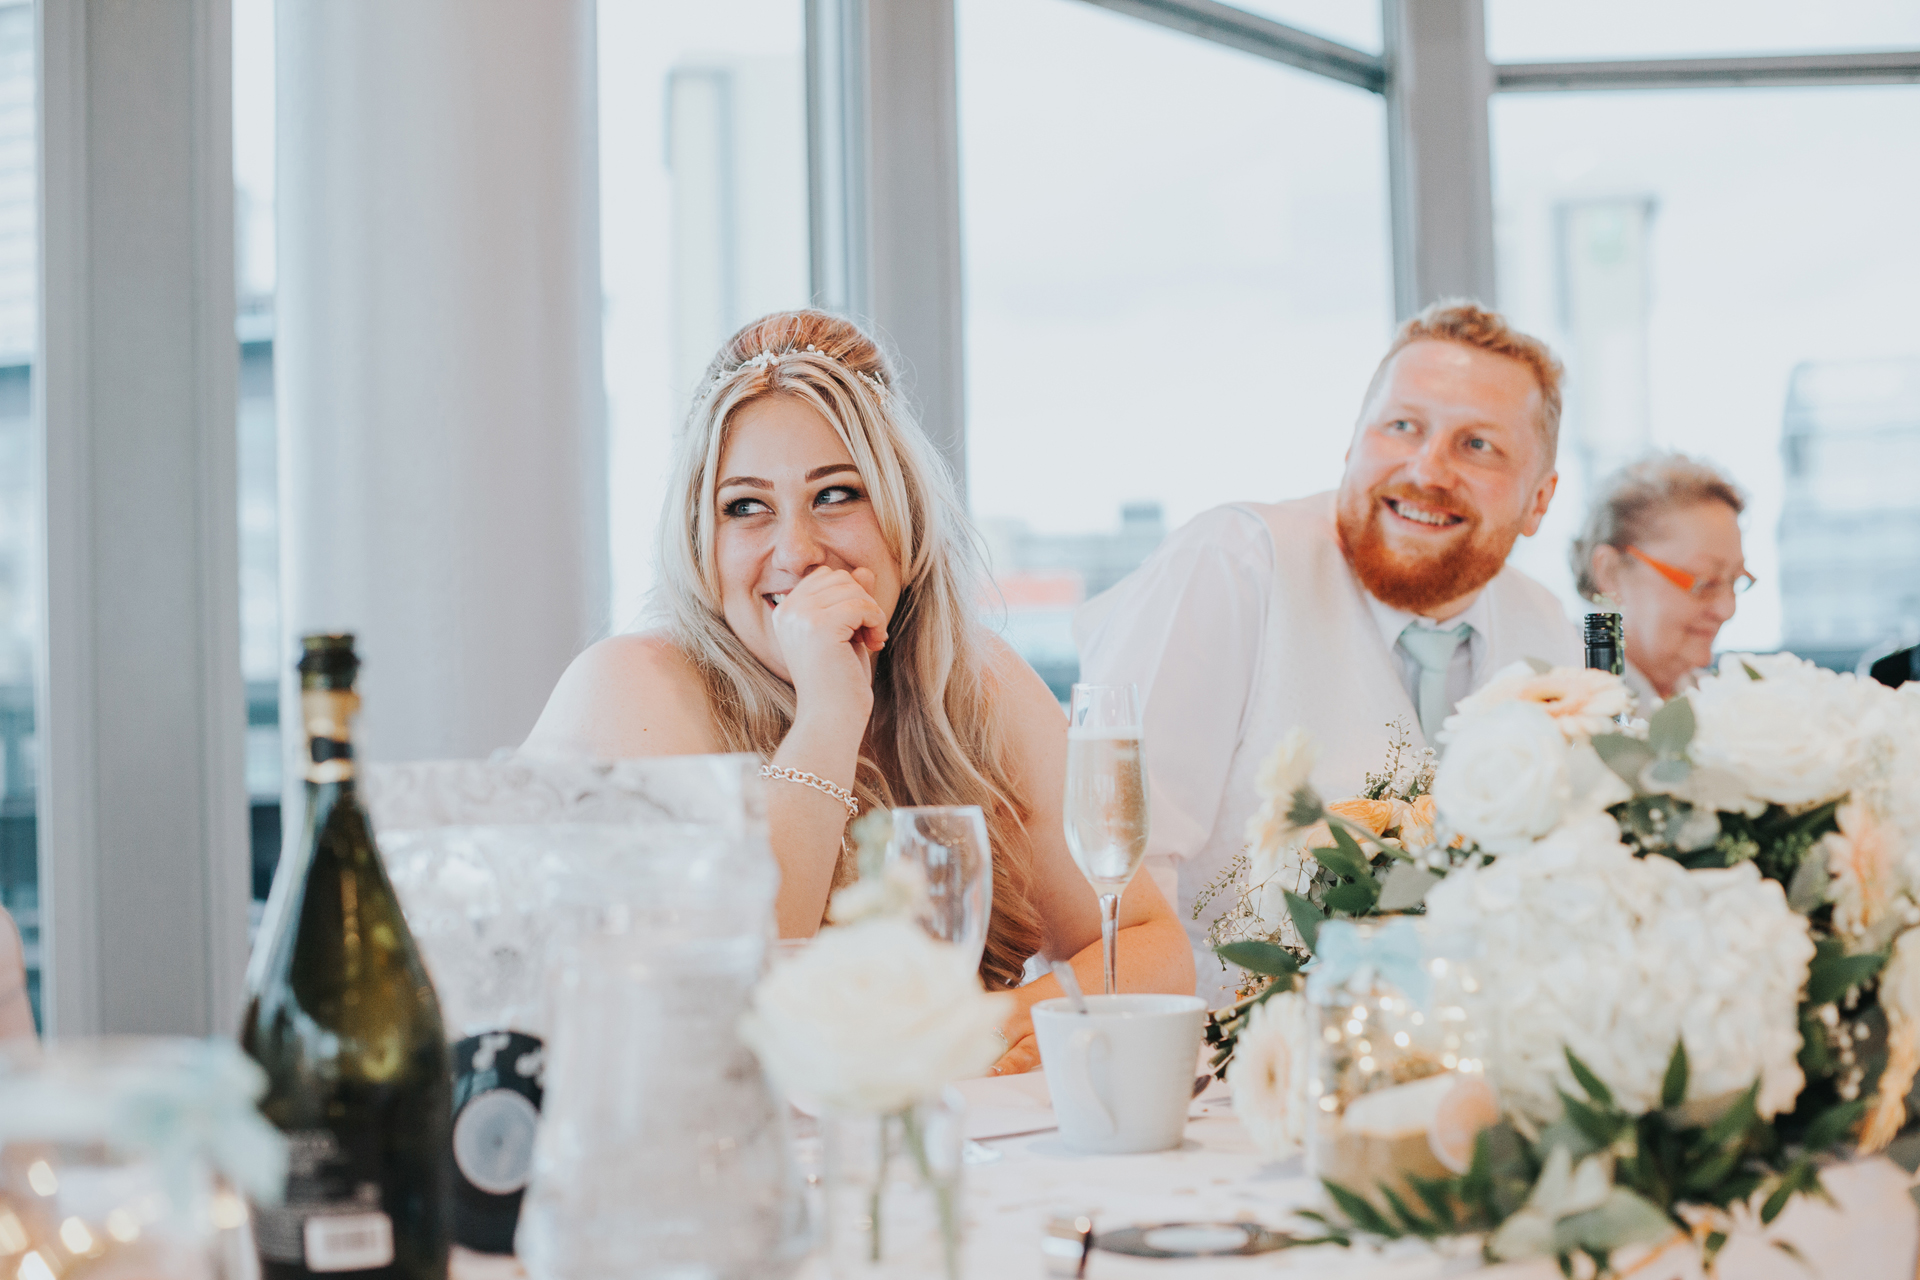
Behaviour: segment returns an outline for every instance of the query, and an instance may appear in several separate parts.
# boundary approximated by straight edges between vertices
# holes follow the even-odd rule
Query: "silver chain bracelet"
[[[853,792],[815,774],[786,767],[763,765],[760,770],[760,777],[787,781],[806,786],[831,796],[847,808],[850,818],[857,818],[860,814],[859,804]]]

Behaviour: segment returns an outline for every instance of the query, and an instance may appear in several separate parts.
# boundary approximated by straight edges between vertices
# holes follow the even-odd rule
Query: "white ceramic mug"
[[[1200,997],[1156,994],[1122,994],[1087,996],[1088,1014],[1076,1014],[1068,998],[1049,999],[1032,1006],[1031,1015],[1060,1132],[1067,1144],[1079,1151],[1107,1154],[1155,1152],[1177,1147],[1181,1143],[1192,1094],[1207,1005]]]

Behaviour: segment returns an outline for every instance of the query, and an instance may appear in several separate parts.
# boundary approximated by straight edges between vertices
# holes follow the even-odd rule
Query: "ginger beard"
[[[1520,531],[1518,524],[1489,528],[1464,495],[1395,482],[1363,493],[1341,491],[1336,512],[1338,537],[1347,562],[1370,594],[1394,609],[1422,615],[1480,590],[1500,572]],[[1394,547],[1385,523],[1396,519],[1385,503],[1400,498],[1459,517],[1459,523],[1432,533],[1411,534],[1401,539],[1402,549]],[[1412,537],[1429,546],[1408,545]]]

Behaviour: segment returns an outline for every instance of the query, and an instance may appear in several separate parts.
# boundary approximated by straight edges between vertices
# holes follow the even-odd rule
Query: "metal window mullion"
[[[1494,66],[1494,89],[1500,92],[1542,92],[1757,87],[1794,87],[1920,83],[1920,50],[1867,53],[1592,61],[1536,62]]]

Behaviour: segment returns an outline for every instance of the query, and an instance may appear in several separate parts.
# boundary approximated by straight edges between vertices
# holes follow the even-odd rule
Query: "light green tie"
[[[1452,709],[1447,693],[1448,675],[1454,653],[1472,632],[1471,625],[1463,623],[1450,630],[1440,630],[1414,623],[1408,625],[1400,635],[1398,643],[1420,666],[1417,703],[1420,724],[1429,745],[1438,748],[1437,736]]]

